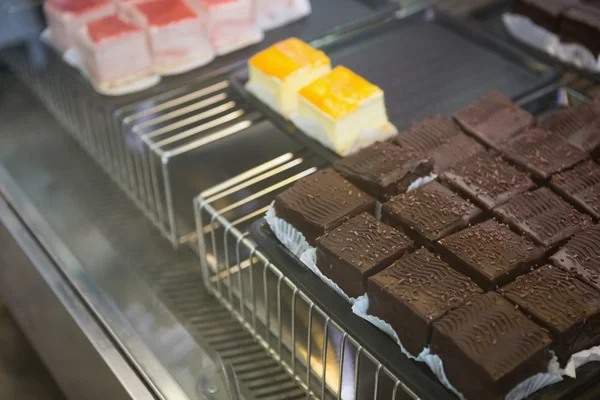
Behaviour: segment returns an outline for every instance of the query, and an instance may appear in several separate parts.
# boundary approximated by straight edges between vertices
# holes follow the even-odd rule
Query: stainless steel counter
[[[7,72],[0,75],[0,193],[1,249],[23,248],[22,263],[3,261],[0,283],[10,308],[17,311],[17,320],[30,334],[35,347],[52,370],[58,371],[56,378],[67,395],[75,399],[113,398],[218,399],[224,393],[214,393],[219,358],[229,362],[240,380],[245,397],[276,398],[293,398],[306,395],[203,288],[197,258],[186,248],[176,251],[155,230],[152,225],[63,130],[31,94]]]

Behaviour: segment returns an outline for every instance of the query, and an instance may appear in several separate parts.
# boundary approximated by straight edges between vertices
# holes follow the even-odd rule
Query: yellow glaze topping
[[[288,38],[258,53],[249,60],[250,65],[260,70],[267,75],[275,77],[283,80],[291,74],[301,68],[308,66],[318,67],[330,64],[330,60],[323,51],[317,50],[304,42],[296,38]]]
[[[318,79],[301,89],[299,93],[310,102],[321,110],[337,120],[359,109],[362,103],[374,95],[384,92],[379,88],[343,66],[338,66],[328,74]]]

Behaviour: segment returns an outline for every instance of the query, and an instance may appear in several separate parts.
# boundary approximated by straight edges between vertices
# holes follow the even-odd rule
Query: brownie
[[[494,210],[501,220],[526,235],[536,243],[546,247],[556,247],[573,235],[591,224],[591,218],[579,212],[571,205],[547,188],[541,188],[531,192],[527,192],[520,195]]]
[[[600,53],[600,13],[597,7],[582,5],[569,9],[563,13],[560,24],[560,35],[563,40],[569,42],[573,42],[581,44],[591,51],[596,58]]]
[[[516,137],[512,140],[504,147],[503,152],[506,158],[530,172],[535,178],[542,179],[548,179],[554,174],[560,172],[573,166],[586,158],[587,154],[561,135],[538,128],[534,128],[526,131]]]
[[[535,24],[558,34],[560,26],[561,14],[570,7],[577,4],[578,0],[517,0],[515,7],[515,12],[531,19]]]
[[[560,194],[571,202],[596,218],[600,218],[600,166],[593,161],[589,160],[577,165],[572,169],[553,176],[550,185]]]
[[[481,210],[469,202],[463,199],[438,182],[434,181],[424,185],[413,191],[395,197],[382,206],[382,219],[391,225],[403,229],[406,233],[427,244],[440,239],[468,226],[481,216]]]
[[[533,318],[535,322],[541,325],[550,331],[553,341],[552,349],[556,352],[560,362],[564,363],[574,353],[591,347],[600,344],[600,292],[586,283],[576,278],[574,274],[551,265],[546,265],[526,275],[519,277],[513,282],[501,289],[501,294]]]
[[[489,210],[504,203],[514,196],[530,189],[536,186],[526,173],[521,172],[503,160],[500,156],[483,151],[459,163],[443,174],[442,179],[455,189],[463,193],[477,204]]]
[[[360,190],[332,170],[328,169],[318,172],[297,182],[295,185],[276,196],[274,203],[275,210],[278,217],[284,219],[304,235],[309,243],[314,246],[316,239],[320,236],[351,218],[365,211],[370,212],[374,210],[375,199]]]
[[[547,131],[559,134],[568,140],[573,145],[583,151],[592,152],[600,146],[600,107],[592,104],[575,107],[567,108],[557,112],[539,123],[539,127]]]
[[[572,238],[567,244],[551,257],[552,262],[557,266],[564,268],[600,290],[600,223],[579,233]]]
[[[434,164],[434,173],[439,174],[458,162],[470,156],[483,149],[481,145],[463,133],[456,123],[442,116],[437,115],[423,120],[412,125],[406,130],[402,132],[394,139],[394,143],[407,151],[415,152],[426,155],[432,159]]]
[[[432,322],[439,318],[449,311],[465,303],[474,295],[483,291],[468,278],[455,271],[435,255],[424,249],[420,249],[416,252],[403,257],[381,272],[368,279],[369,314],[376,316],[389,323],[396,332],[405,349],[416,357],[429,343]]]
[[[392,196],[405,192],[412,182],[419,178],[430,174],[433,168],[433,162],[426,157],[415,152],[405,151],[389,142],[380,142],[366,148],[335,163],[334,168],[341,174],[368,193],[382,201],[386,201]]]
[[[348,296],[356,298],[366,293],[366,281],[368,277],[379,272],[406,253],[413,246],[409,238],[401,232],[379,221],[370,214],[364,213],[351,219],[337,228],[317,239],[317,265],[323,274],[337,283]]]
[[[534,117],[528,112],[520,108],[513,103],[506,97],[498,91],[492,91],[454,114],[454,118],[457,122],[464,130],[492,148],[497,148],[517,134],[534,125],[535,121]]]
[[[512,231],[507,225],[501,224],[493,220],[489,220],[445,238],[436,243],[436,250],[442,258],[460,272],[470,277],[480,286],[485,289],[492,289],[507,283],[539,263],[544,255],[544,250],[527,239]]]
[[[445,373],[452,385],[468,399],[485,399],[504,400],[511,390],[526,379],[538,373],[546,372],[551,355],[548,348],[552,341],[548,333],[520,312],[509,302],[494,292],[473,296],[468,302],[433,323],[432,335],[430,349],[443,360]]]

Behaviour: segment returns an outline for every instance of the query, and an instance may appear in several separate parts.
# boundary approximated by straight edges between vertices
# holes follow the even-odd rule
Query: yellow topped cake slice
[[[304,42],[296,38],[289,38],[274,45],[258,53],[249,60],[249,80],[247,89],[264,102],[283,115],[287,116],[296,110],[298,101],[298,91],[309,83],[331,71],[331,62],[325,53],[312,47]]]
[[[350,70],[342,66],[338,66],[329,73],[317,79],[300,90],[300,96],[298,106],[297,115],[294,119],[299,122],[301,129],[338,153],[344,155],[377,141],[388,137],[395,133],[395,128],[389,123],[385,105],[383,90]]]

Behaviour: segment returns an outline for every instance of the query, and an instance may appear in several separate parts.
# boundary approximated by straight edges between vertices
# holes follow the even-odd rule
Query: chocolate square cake
[[[323,274],[337,283],[348,296],[356,298],[366,293],[366,284],[367,278],[379,272],[406,253],[413,245],[409,238],[401,232],[379,221],[370,214],[364,213],[351,219],[337,228],[329,232],[317,239],[317,265]]]
[[[572,169],[553,176],[550,185],[560,194],[571,202],[596,218],[600,218],[600,165],[590,160],[588,160],[578,165]]]
[[[456,123],[442,116],[437,115],[423,120],[412,125],[406,130],[402,132],[394,139],[394,143],[406,151],[415,152],[425,155],[432,158],[434,165],[434,172],[439,174],[458,162],[484,149],[480,144],[463,133]]]
[[[551,265],[546,265],[526,275],[519,277],[513,282],[501,289],[501,294],[533,318],[535,322],[549,330],[552,336],[553,342],[552,348],[556,353],[562,364],[574,353],[591,347],[600,344],[600,292],[591,286],[578,279],[571,273]]]
[[[556,247],[573,235],[586,227],[591,226],[591,218],[577,211],[576,209],[547,188],[541,188],[531,192],[527,192],[520,195],[494,210],[501,220],[521,232],[540,245],[547,247]]]
[[[504,203],[514,196],[530,189],[536,186],[526,173],[521,172],[506,162],[499,156],[483,151],[459,163],[450,169],[441,176],[451,187],[463,193],[479,205],[489,210]]]
[[[395,143],[403,148],[411,149],[422,154],[426,154],[435,149],[445,144],[449,143],[452,138],[463,135],[462,131],[454,122],[443,116],[439,115],[435,115],[414,123],[408,128],[397,135],[393,140]]]
[[[472,135],[490,147],[494,148],[498,148],[519,133],[534,125],[535,121],[534,117],[528,112],[520,108],[513,103],[501,93],[497,91],[493,91],[480,98],[473,103],[460,110],[454,114],[455,121],[468,133]]]
[[[592,152],[600,146],[600,107],[592,104],[576,107],[566,108],[555,113],[551,116],[541,121],[538,126],[544,130],[558,134],[562,136],[579,149],[586,152]]]
[[[512,304],[494,292],[472,297],[467,303],[434,322],[430,350],[442,358],[446,375],[453,386],[468,399],[505,399],[507,394],[520,383],[538,373],[547,372],[551,355],[548,348],[552,340],[546,331],[514,308]]]
[[[382,201],[386,201],[392,196],[405,192],[412,182],[421,177],[428,175],[433,170],[433,162],[425,156],[416,152],[403,150],[389,142],[380,142],[366,148],[335,163],[334,168],[341,174],[368,193]]]
[[[470,277],[480,286],[485,289],[493,289],[510,281],[539,263],[544,255],[543,249],[530,241],[514,232],[507,226],[491,219],[445,238],[436,243],[436,250],[441,257],[460,272]]]
[[[550,258],[555,265],[564,268],[600,290],[600,223],[579,233],[569,240],[569,242],[555,254]]]
[[[563,40],[569,42],[573,42],[581,44],[587,48],[596,58],[600,53],[600,13],[598,8],[584,5],[578,5],[578,6],[567,10],[563,13],[560,24],[560,35]]]
[[[515,7],[515,12],[531,19],[535,24],[544,28],[550,31],[558,33],[560,25],[561,14],[566,10],[577,3],[577,0],[517,0]]]
[[[526,131],[516,137],[512,140],[504,147],[503,152],[506,158],[533,174],[533,176],[539,179],[547,179],[554,174],[560,172],[573,166],[586,158],[587,154],[561,135],[538,128],[534,128]]]
[[[457,164],[480,152],[485,151],[485,148],[475,140],[465,134],[455,137],[448,143],[433,150],[428,154],[434,161],[434,172],[439,175],[453,167]]]
[[[463,304],[476,294],[482,293],[481,289],[468,278],[453,270],[436,256],[425,249],[421,249],[400,259],[384,270],[368,279],[369,314],[379,317],[390,324],[398,335],[405,349],[416,357],[429,343],[432,322],[442,316],[447,312]]]
[[[374,210],[375,199],[360,190],[332,170],[327,169],[316,173],[299,181],[295,185],[276,196],[274,205],[277,216],[288,222],[304,235],[309,243],[314,246],[315,242],[318,237],[342,224],[349,219],[363,212],[370,212]]]
[[[432,181],[413,191],[395,197],[382,206],[382,219],[391,225],[403,229],[409,236],[413,235],[423,243],[427,244],[440,239],[468,226],[476,221],[481,215],[481,210],[469,202],[463,199],[436,181]]]

